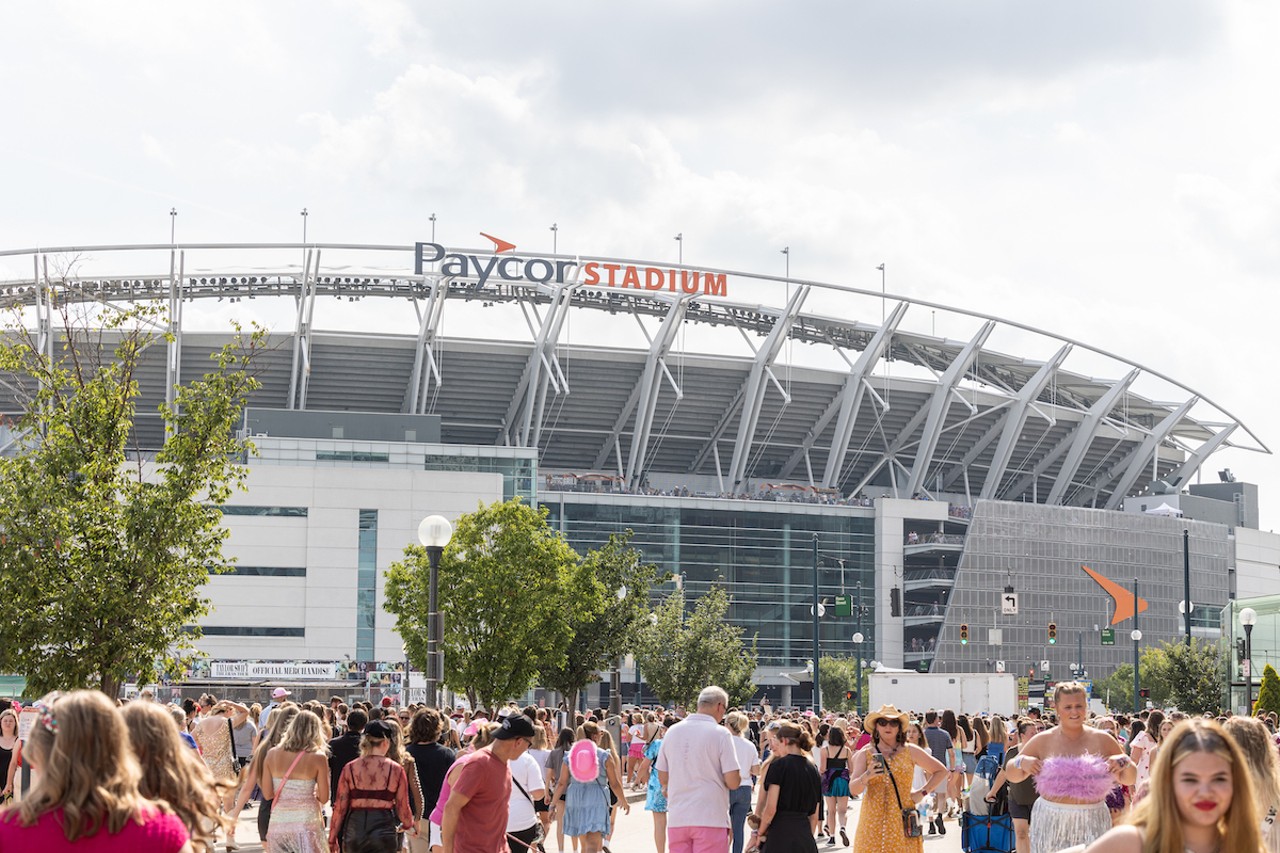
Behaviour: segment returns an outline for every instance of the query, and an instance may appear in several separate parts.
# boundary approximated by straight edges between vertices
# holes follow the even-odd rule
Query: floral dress
[[[878,773],[869,777],[866,792],[862,800],[859,821],[853,847],[859,853],[923,853],[923,841],[922,837],[909,838],[905,836],[898,799],[888,776]],[[911,793],[915,766],[906,747],[900,747],[889,759],[889,768],[902,802],[901,808],[912,808]],[[867,765],[873,760],[874,750],[868,750]]]

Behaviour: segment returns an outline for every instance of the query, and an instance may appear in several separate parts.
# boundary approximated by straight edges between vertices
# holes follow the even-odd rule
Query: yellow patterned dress
[[[923,838],[907,838],[904,833],[900,810],[893,786],[886,775],[877,774],[869,777],[866,791],[862,799],[859,821],[853,848],[858,853],[923,853]],[[911,808],[914,804],[910,795],[915,766],[905,746],[889,757],[889,766],[904,808]],[[873,759],[874,749],[868,749],[868,766]]]

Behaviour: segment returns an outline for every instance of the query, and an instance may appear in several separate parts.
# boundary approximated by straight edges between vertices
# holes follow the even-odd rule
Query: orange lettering
[[[649,290],[661,290],[663,286],[663,274],[661,269],[650,267],[645,267],[645,288]]]
[[[697,293],[699,289],[698,280],[698,273],[695,271],[681,270],[681,288],[685,294],[690,294]]]
[[[598,265],[596,262],[588,262],[583,267],[586,277],[585,284],[590,285],[598,284],[600,280],[597,269]]]
[[[617,264],[604,264],[603,267],[608,273],[608,285],[611,287],[616,287],[615,274],[619,267]]]
[[[626,266],[622,287],[626,288],[630,287],[638,289],[640,288],[639,276],[636,267],[632,266]]]
[[[703,272],[703,287],[706,295],[717,296],[726,296],[726,274],[715,274]]]

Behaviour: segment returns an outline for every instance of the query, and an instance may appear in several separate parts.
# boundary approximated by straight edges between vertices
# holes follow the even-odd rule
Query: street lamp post
[[[426,686],[427,699],[436,709],[440,707],[438,694],[439,684],[443,674],[441,653],[442,629],[438,607],[438,569],[440,558],[452,535],[452,526],[447,519],[438,515],[432,515],[423,519],[418,528],[418,537],[427,552],[429,564],[427,669]]]
[[[812,539],[813,597],[812,617],[813,637],[813,709],[815,714],[819,714],[821,710],[821,694],[819,678],[819,659],[820,651],[819,622],[820,612],[819,589],[818,550],[818,536],[815,532]]]
[[[622,661],[620,657],[614,660],[614,665],[611,675],[610,690],[611,694],[610,701],[610,715],[617,716],[621,714],[621,675],[620,670]],[[629,589],[624,585],[620,585],[616,593],[616,597],[619,605],[625,600]]]
[[[1184,529],[1183,536],[1184,578],[1185,608],[1184,613],[1185,635],[1186,646],[1190,647],[1192,643],[1191,621],[1193,608],[1191,594],[1190,575],[1189,530]]]
[[[1140,668],[1139,645],[1142,635],[1138,627],[1138,608],[1137,603],[1140,599],[1138,597],[1138,580],[1135,576],[1133,584],[1134,602],[1134,628],[1131,635],[1134,645],[1134,714],[1140,713]]]
[[[856,670],[855,703],[855,713],[861,714],[862,682],[862,644],[865,639],[864,635],[859,631],[853,634],[852,639],[855,646]]]
[[[1240,611],[1239,616],[1240,622],[1245,632],[1246,702],[1246,713],[1252,717],[1252,658],[1251,635],[1257,620],[1257,612],[1252,608],[1246,607]]]

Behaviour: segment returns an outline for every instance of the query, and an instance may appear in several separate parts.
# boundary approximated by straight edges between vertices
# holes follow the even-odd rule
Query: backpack
[[[595,744],[588,739],[583,739],[574,743],[568,754],[568,762],[571,776],[576,780],[582,783],[596,782],[599,771],[599,762]]]
[[[982,777],[990,786],[1001,769],[1001,750],[993,744],[987,746],[987,751],[978,759],[975,769],[975,775]]]

